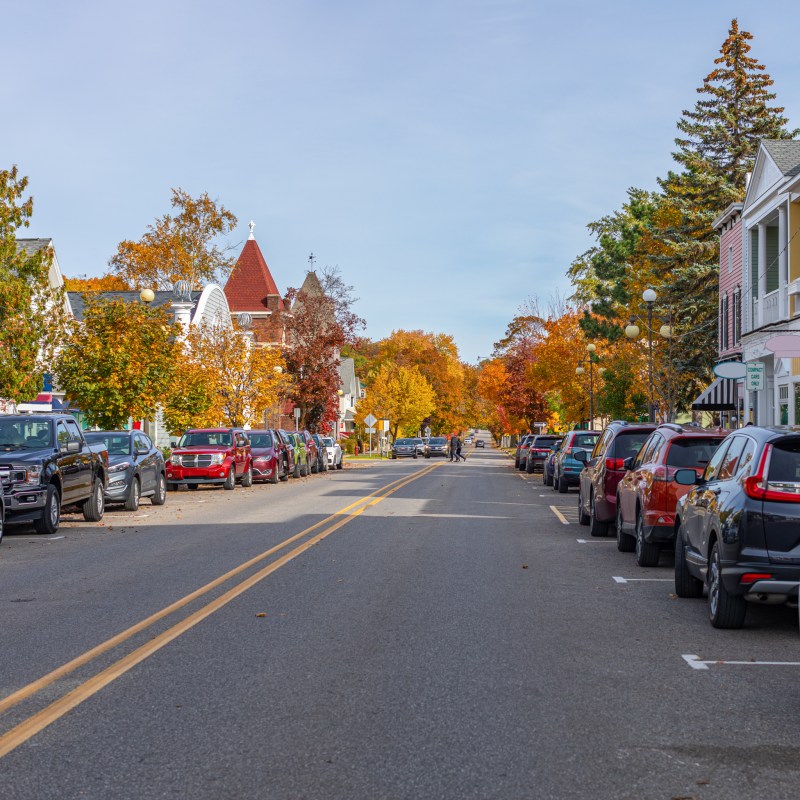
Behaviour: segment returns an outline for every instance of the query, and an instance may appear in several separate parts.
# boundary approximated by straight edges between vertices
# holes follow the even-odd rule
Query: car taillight
[[[607,470],[613,470],[618,471],[623,469],[624,459],[618,458],[605,458],[605,466]]]
[[[765,573],[745,573],[740,578],[740,584],[752,584],[761,580],[771,580],[775,577],[771,574]]]
[[[780,484],[770,484],[767,478],[771,458],[772,444],[766,444],[756,472],[753,476],[746,478],[744,482],[744,491],[748,497],[766,501],[791,502],[800,503],[800,493],[796,489],[792,490],[777,488]]]

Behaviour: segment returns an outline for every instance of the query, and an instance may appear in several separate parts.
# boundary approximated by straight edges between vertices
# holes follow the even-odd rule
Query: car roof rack
[[[676,423],[672,422],[665,422],[658,427],[666,428],[680,433],[684,432],[684,428],[680,425]]]
[[[611,420],[609,424],[619,424],[624,426],[628,426],[629,422],[625,420],[621,420],[617,419],[618,420]]]

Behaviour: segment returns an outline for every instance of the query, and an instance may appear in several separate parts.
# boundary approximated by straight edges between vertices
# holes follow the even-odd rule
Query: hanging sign
[[[746,364],[746,382],[745,387],[747,391],[759,391],[764,389],[766,384],[765,367],[764,362],[751,362]]]

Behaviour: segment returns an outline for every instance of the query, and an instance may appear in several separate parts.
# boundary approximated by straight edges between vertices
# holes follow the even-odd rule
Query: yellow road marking
[[[569,525],[570,523],[559,510],[557,507],[551,505],[549,507],[552,511],[562,523],[562,524]]]
[[[0,700],[0,713],[4,712],[77,669],[89,663],[93,660],[170,615],[279,551],[328,523],[383,492],[375,501],[365,504],[361,511],[415,479],[427,474],[440,464],[425,467],[409,476],[404,476],[383,486],[371,493],[362,497],[331,515],[245,562],[189,594],[84,653]],[[346,517],[345,522],[357,515],[351,514]]]

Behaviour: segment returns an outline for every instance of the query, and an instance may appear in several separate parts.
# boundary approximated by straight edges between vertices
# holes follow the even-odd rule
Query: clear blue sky
[[[237,215],[240,225],[230,243],[244,242],[249,219],[257,221],[256,236],[281,291],[302,283],[310,251],[355,285],[370,337],[379,338],[397,327],[452,332],[467,360],[487,356],[522,300],[570,290],[564,271],[575,256],[590,246],[585,224],[619,207],[628,186],[652,187],[669,166],[676,121],[709,71],[734,15],[755,37],[753,54],[766,64],[793,125],[800,123],[800,84],[797,80],[797,3],[759,4],[710,0],[557,3],[477,0],[230,2],[3,2],[5,79],[1,89],[0,166],[15,164],[29,177],[36,210],[28,235],[53,237],[62,268],[67,275],[101,275],[119,240],[139,237],[154,218],[167,211],[171,186],[196,194],[207,191]]]

